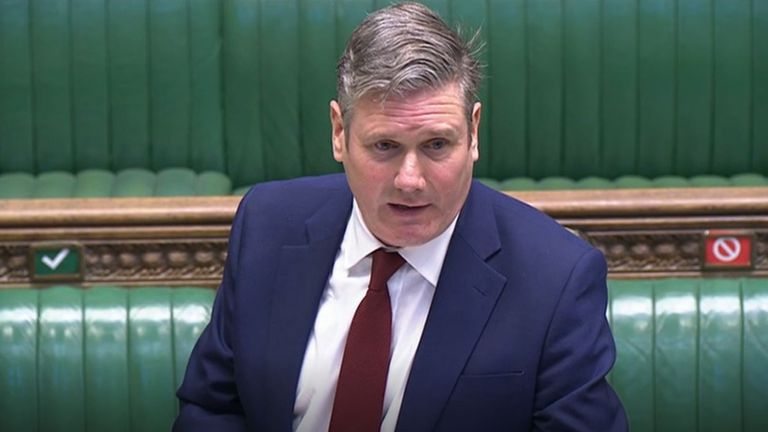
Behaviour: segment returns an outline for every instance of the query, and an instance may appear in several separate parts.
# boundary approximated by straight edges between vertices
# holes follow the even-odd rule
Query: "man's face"
[[[339,105],[335,101],[331,102],[332,139],[334,158],[343,164],[350,187],[357,201],[367,227],[383,244],[399,247],[423,244],[443,232],[459,212],[469,191],[474,163],[478,157],[477,136],[481,107],[478,102],[473,107],[471,125],[467,123],[463,97],[458,85],[452,84],[436,90],[428,90],[402,98],[388,98],[384,103],[374,98],[363,98],[356,103],[346,132]]]

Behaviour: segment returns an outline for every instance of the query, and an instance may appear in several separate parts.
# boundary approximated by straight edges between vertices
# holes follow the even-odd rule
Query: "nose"
[[[410,193],[422,190],[426,187],[426,181],[424,178],[422,169],[417,155],[412,152],[407,152],[404,157],[395,178],[394,184],[396,188],[406,193]]]

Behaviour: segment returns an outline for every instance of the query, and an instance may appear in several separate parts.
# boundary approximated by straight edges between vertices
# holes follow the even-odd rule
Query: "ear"
[[[330,118],[332,129],[332,147],[334,159],[338,162],[343,162],[344,149],[346,149],[344,124],[342,115],[341,108],[337,101],[333,100],[330,103]]]
[[[476,102],[473,107],[471,125],[471,146],[472,156],[474,161],[478,160],[479,156],[479,147],[478,134],[481,117],[482,104],[480,102]]]

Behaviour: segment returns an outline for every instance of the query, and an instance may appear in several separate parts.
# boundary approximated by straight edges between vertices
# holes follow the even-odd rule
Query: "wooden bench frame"
[[[86,285],[195,285],[216,287],[222,275],[230,224],[240,197],[211,197],[11,200],[0,201],[0,287],[54,284],[56,280],[40,280],[34,277],[30,264],[33,250],[42,245],[78,247],[82,257],[82,271],[77,281]],[[750,188],[654,189],[514,192],[510,194],[544,211],[603,251],[607,259],[611,277],[632,278],[679,276],[768,275],[768,188]],[[740,269],[708,269],[704,261],[705,238],[713,229],[748,236],[752,241],[751,265]]]

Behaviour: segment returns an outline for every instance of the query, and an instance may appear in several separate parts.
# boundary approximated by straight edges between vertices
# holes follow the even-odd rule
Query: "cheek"
[[[441,191],[441,195],[445,205],[454,205],[456,201],[462,198],[466,192],[466,188],[472,177],[472,164],[462,160],[453,165],[449,168],[442,166],[432,171],[432,183],[437,191]]]
[[[372,167],[367,167],[362,165],[358,165],[353,172],[347,171],[347,174],[354,193],[359,202],[364,202],[370,205],[378,201],[383,194],[388,184],[385,179],[380,170],[377,170]]]
[[[379,163],[363,158],[354,161],[353,167],[354,173],[363,188],[370,190],[373,190],[385,187],[388,181],[392,180],[394,176],[392,167],[387,164]]]
[[[465,157],[457,158],[448,162],[435,164],[430,168],[429,173],[434,182],[438,183],[442,186],[446,186],[450,189],[454,189],[472,176],[473,162],[466,153]]]

